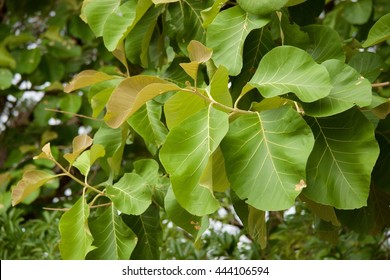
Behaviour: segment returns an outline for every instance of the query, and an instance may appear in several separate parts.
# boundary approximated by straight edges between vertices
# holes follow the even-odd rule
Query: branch
[[[101,119],[99,119],[83,115],[70,112],[66,111],[59,110],[57,109],[45,108],[46,111],[58,112],[59,113],[67,114],[78,117],[92,120],[99,121],[104,121]]]
[[[387,82],[377,83],[373,83],[372,86],[373,88],[382,87],[389,86],[390,84],[390,83],[388,80]]]

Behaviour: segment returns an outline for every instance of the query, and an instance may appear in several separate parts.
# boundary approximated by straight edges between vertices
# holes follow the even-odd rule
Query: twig
[[[387,82],[377,83],[373,83],[371,86],[375,88],[378,87],[382,87],[389,86],[390,84],[390,83],[388,80]]]
[[[49,108],[45,108],[46,111],[58,112],[59,113],[67,114],[78,117],[92,120],[99,121],[104,121],[101,119],[99,119],[83,115],[61,110]]]

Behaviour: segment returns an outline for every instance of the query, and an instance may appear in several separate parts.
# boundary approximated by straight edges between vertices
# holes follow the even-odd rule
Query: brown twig
[[[374,88],[378,87],[382,87],[389,86],[390,84],[390,82],[388,81],[386,82],[378,83],[374,83],[373,82],[372,87],[376,87]]]

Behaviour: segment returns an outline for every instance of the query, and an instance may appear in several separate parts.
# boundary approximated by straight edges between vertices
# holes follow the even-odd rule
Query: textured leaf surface
[[[306,114],[313,116],[320,117],[332,115],[346,111],[356,105],[363,107],[371,104],[372,92],[371,84],[368,80],[363,78],[356,70],[340,61],[336,60],[328,60],[323,63],[330,75],[331,81],[333,85],[331,92],[327,97],[311,103],[303,103],[302,105]]]
[[[86,21],[97,37],[103,36],[104,26],[110,15],[120,6],[121,0],[96,0],[94,1],[84,1],[81,13],[81,18]]]
[[[246,203],[260,210],[282,210],[291,207],[300,191],[295,190],[295,185],[306,178],[305,169],[307,160],[314,143],[312,132],[300,115],[290,107],[286,106],[277,109],[269,110],[259,113],[241,116],[231,123],[229,131],[220,145],[226,162],[227,174],[231,187],[242,200],[247,199]]]
[[[386,40],[390,38],[390,13],[389,13],[380,18],[373,26],[370,30],[368,36],[367,40],[364,42],[363,47],[368,47],[377,44]]]
[[[186,92],[178,92],[170,98],[164,105],[164,113],[166,118],[166,122],[169,129],[171,129],[179,124],[189,117],[198,112],[202,109],[206,107],[207,105],[206,101],[199,97],[193,94]]]
[[[117,210],[114,206],[109,206],[94,220],[90,222],[89,226],[94,239],[93,245],[98,247],[88,255],[88,258],[98,260],[128,260],[137,243],[137,237],[133,231],[127,226],[119,215]]]
[[[148,208],[151,203],[152,194],[145,181],[138,175],[134,173],[126,173],[118,182],[111,186],[107,186],[106,190],[108,196],[113,202],[116,208],[120,211],[126,214],[131,215],[140,215]]]
[[[262,58],[254,76],[249,83],[258,89],[262,95],[268,98],[292,92],[296,94],[298,98],[305,102],[312,102],[327,96],[330,92],[331,88],[331,81],[327,69],[322,65],[317,64],[308,53],[300,49],[290,46],[280,46],[271,50]]]
[[[305,196],[316,202],[327,205],[330,205],[340,209],[350,209],[359,208],[366,205],[370,187],[370,176],[374,165],[378,157],[379,152],[378,145],[375,139],[373,127],[360,111],[352,109],[343,113],[333,116],[325,118],[310,118],[308,122],[312,129],[316,140],[315,145],[308,161],[307,168],[307,188],[304,189]]]
[[[156,154],[158,149],[163,144],[168,133],[168,131],[164,124],[161,121],[162,110],[162,106],[158,103],[152,100],[148,102],[136,112],[128,119],[128,122],[131,126],[144,140],[149,150],[152,154]]]
[[[160,247],[162,240],[162,230],[160,224],[159,208],[156,205],[152,204],[144,213],[139,216],[132,216],[124,215],[123,218],[124,222],[134,231],[138,238],[138,242],[131,256],[131,259],[150,260],[156,260],[160,259]]]
[[[342,42],[338,33],[334,30],[329,27],[321,25],[310,25],[302,28],[309,36],[311,43],[306,49],[311,55],[316,62],[321,63],[327,60],[332,59],[336,59],[341,61],[345,61],[345,56],[344,51],[342,47]]]
[[[219,207],[219,203],[214,197],[213,190],[200,184],[201,177],[207,166],[209,158],[216,149],[228,130],[228,114],[220,111],[214,108],[211,105],[207,108],[203,109],[185,120],[178,126],[174,127],[169,133],[165,143],[160,151],[160,159],[166,170],[170,174],[173,190],[178,201],[182,207],[192,214],[201,216],[212,213]]]
[[[209,222],[207,216],[200,217],[193,215],[189,213],[184,209],[179,204],[176,199],[172,188],[170,188],[167,193],[164,204],[165,205],[165,209],[169,218],[178,226],[182,228],[192,235],[194,239],[198,239],[202,234],[204,230],[208,228]]]
[[[266,221],[265,212],[257,209],[250,206],[248,206],[249,208],[248,219],[248,231],[253,240],[257,242],[261,247],[263,249],[266,247],[267,243],[267,238]]]
[[[216,65],[224,65],[229,70],[229,74],[234,76],[239,74],[243,65],[242,60],[243,48],[245,40],[249,33],[254,29],[260,28],[266,25],[271,20],[267,17],[262,17],[252,14],[244,12],[239,6],[237,6],[223,11],[218,14],[214,20],[208,27],[206,38],[207,46],[213,50],[213,59]]]
[[[73,206],[70,210],[63,214],[59,222],[59,229],[61,236],[61,240],[59,246],[61,253],[62,258],[66,260],[79,260],[84,259],[88,252],[89,252],[95,248],[92,246],[93,238],[90,232],[88,224],[88,218],[90,213],[88,204],[87,204],[83,195]]]

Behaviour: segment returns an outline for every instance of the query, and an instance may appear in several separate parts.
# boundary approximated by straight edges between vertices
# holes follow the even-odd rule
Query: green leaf
[[[248,223],[248,232],[253,239],[255,241],[260,245],[263,250],[266,247],[267,243],[267,238],[266,221],[265,212],[257,209],[253,207],[249,206]]]
[[[138,160],[134,162],[134,172],[142,177],[148,185],[152,187],[156,185],[158,183],[159,175],[159,165],[155,160],[151,159],[141,159],[143,160]]]
[[[110,80],[115,78],[117,77],[113,76],[106,74],[106,73],[93,70],[84,70],[78,74],[73,78],[71,82],[64,87],[64,92],[69,93],[75,90],[89,86],[105,81]]]
[[[22,50],[14,52],[13,53],[13,57],[15,58],[16,62],[16,67],[15,72],[23,74],[31,74],[38,66],[41,60],[41,52],[39,48],[34,48],[36,49],[26,50]]]
[[[334,226],[340,226],[340,223],[336,215],[335,209],[332,207],[327,205],[323,205],[315,202],[307,198],[303,195],[300,195],[300,199],[305,203],[305,205],[310,211],[321,219],[327,222],[331,222]]]
[[[217,70],[213,76],[210,82],[208,89],[210,93],[214,100],[218,102],[227,106],[231,107],[233,106],[232,99],[229,89],[229,84],[228,86],[229,80],[228,71],[225,67],[221,65]]]
[[[342,47],[342,42],[339,35],[336,31],[329,27],[322,25],[309,25],[302,28],[308,35],[310,39],[311,44],[306,48],[307,52],[310,53],[313,58],[317,63],[321,63],[327,60],[332,59],[336,59],[345,62],[345,56],[344,51]]]
[[[242,68],[243,62],[242,63],[243,48],[245,40],[248,35],[252,30],[260,28],[266,25],[271,19],[267,17],[263,17],[248,13],[246,13],[238,6],[230,8],[219,13],[214,20],[208,27],[206,36],[207,46],[213,50],[213,60],[217,66],[224,65],[229,71],[230,75],[235,76],[239,74]]]
[[[219,205],[218,201],[214,197],[213,190],[208,187],[201,184],[200,180],[207,166],[210,157],[216,149],[228,130],[228,114],[220,111],[214,108],[211,104],[208,108],[205,108],[183,121],[180,125],[173,128],[169,133],[165,143],[160,151],[160,159],[171,179],[172,186],[176,197],[180,205],[191,214],[201,216],[211,213],[218,209]]]
[[[118,182],[111,186],[107,186],[106,191],[108,197],[112,200],[115,207],[120,211],[126,214],[131,215],[140,215],[148,208],[151,203],[152,192],[147,185],[144,179],[135,173],[126,173]]]
[[[228,178],[235,193],[248,204],[260,210],[284,210],[294,205],[295,199],[301,191],[295,188],[306,176],[305,172],[306,163],[314,143],[312,132],[305,122],[295,110],[288,106],[284,106],[279,108],[241,116],[232,122],[228,134],[222,142],[221,147],[225,160]]]
[[[138,238],[138,243],[131,256],[131,259],[149,260],[158,260],[160,257],[160,247],[162,240],[163,235],[162,230],[160,224],[159,209],[156,205],[152,204],[144,213],[139,216],[132,216],[124,215],[123,218],[124,222],[135,232]]]
[[[125,44],[126,56],[128,60],[134,64],[140,64],[143,68],[148,68],[149,64],[149,49],[151,42],[152,37],[158,18],[162,11],[163,6],[154,8],[148,10],[145,14],[128,34],[125,40]]]
[[[210,23],[212,23],[215,18],[219,13],[221,9],[225,4],[229,0],[216,0],[212,6],[206,9],[201,12],[201,16],[203,20],[203,27],[206,28],[207,28]]]
[[[158,150],[164,142],[167,135],[168,131],[164,124],[161,122],[162,110],[162,105],[152,100],[149,101],[129,118],[127,122],[144,140],[149,150],[152,154],[156,154]]]
[[[135,25],[139,21],[153,3],[149,0],[138,1],[131,0],[126,2],[113,11],[108,17],[103,29],[103,40],[106,47],[109,51],[114,51],[118,45],[127,35]]]
[[[139,76],[130,77],[123,80],[117,87],[112,94],[107,105],[107,112],[104,118],[107,125],[113,128],[117,128],[148,101],[160,95],[170,91],[180,90],[180,88],[174,84],[165,81],[157,77],[138,75]]]
[[[60,105],[60,109],[64,111],[72,113],[76,113],[80,110],[82,103],[82,97],[76,94],[68,94],[61,98]]]
[[[62,258],[65,260],[80,260],[84,259],[88,252],[89,252],[95,248],[92,245],[93,239],[88,226],[88,218],[90,213],[88,204],[86,202],[84,196],[81,196],[78,200],[73,206],[70,210],[63,214],[59,222],[59,229],[61,237],[59,246]]]
[[[349,1],[345,4],[344,11],[343,15],[348,22],[352,24],[361,25],[365,23],[369,20],[370,17],[372,12],[373,6],[372,0],[360,0],[356,1]]]
[[[92,145],[91,149],[82,153],[76,160],[73,164],[73,166],[77,168],[84,176],[87,176],[89,172],[91,167],[98,158],[104,157],[105,153],[104,147],[102,145],[98,144],[93,144],[95,145]]]
[[[30,171],[26,171],[23,175],[22,179],[17,183],[16,187],[12,189],[12,205],[14,206],[18,204],[26,198],[32,193],[37,190],[47,182],[57,177],[58,176],[43,171],[37,170],[32,170]]]
[[[90,27],[93,31],[97,37],[103,36],[104,27],[110,15],[116,11],[120,5],[121,0],[95,0],[93,1],[84,1],[81,12],[81,18],[86,22],[87,22]]]
[[[380,18],[372,27],[369,32],[367,40],[363,43],[363,47],[366,48],[374,45],[384,41],[390,38],[390,13],[388,13]]]
[[[73,151],[72,153],[68,153],[64,154],[64,158],[72,165],[73,163],[82,152],[90,146],[92,145],[93,140],[88,135],[84,134],[80,135],[79,135],[74,138],[72,143]]]
[[[379,154],[378,144],[375,139],[373,127],[360,111],[352,109],[343,113],[333,116],[325,118],[309,118],[308,122],[312,129],[316,140],[315,145],[308,161],[307,168],[307,188],[304,189],[305,196],[314,201],[326,205],[330,205],[340,209],[350,209],[359,208],[366,205],[369,193],[371,172]]]
[[[174,194],[172,187],[170,187],[165,197],[165,201],[164,203],[166,212],[168,216],[172,221],[174,223],[185,230],[193,236],[195,240],[199,239],[202,234],[207,227],[208,229],[209,222],[207,216],[201,217],[193,215],[189,213],[184,209],[180,205],[177,201]]]
[[[199,97],[193,94],[186,92],[178,92],[170,98],[164,105],[164,114],[166,118],[166,122],[169,130],[178,125],[186,119],[199,111],[207,106],[206,101]]]
[[[367,52],[358,52],[350,58],[347,64],[356,69],[363,77],[367,79],[371,82],[374,82],[382,72],[386,70],[387,67],[383,60],[381,56],[375,53]]]
[[[327,96],[332,88],[330,78],[327,70],[325,66],[317,64],[308,53],[300,49],[290,46],[280,46],[271,50],[262,58],[255,74],[249,84],[257,88],[262,95],[268,98],[292,92],[301,100],[305,102],[312,102]]]
[[[96,249],[91,252],[88,256],[89,259],[100,260],[128,260],[136,245],[137,241],[137,237],[133,231],[127,226],[119,215],[117,210],[113,206],[109,206],[95,219],[89,223],[90,229],[94,239],[93,245],[97,247]]]
[[[11,88],[13,76],[12,72],[8,69],[4,68],[0,68],[0,90],[4,90],[9,88],[10,86]]]
[[[333,87],[330,93],[327,97],[311,103],[301,103],[306,114],[311,116],[320,117],[334,115],[345,111],[356,105],[362,107],[370,105],[372,98],[372,91],[371,84],[368,80],[363,78],[358,72],[351,67],[338,60],[329,60],[322,63],[328,70]]]

